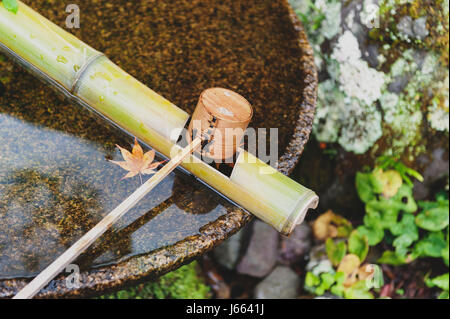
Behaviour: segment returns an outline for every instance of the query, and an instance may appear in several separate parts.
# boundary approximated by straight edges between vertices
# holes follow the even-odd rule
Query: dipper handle
[[[174,157],[161,169],[118,206],[106,216],[93,228],[82,237],[36,277],[13,297],[13,299],[29,299],[33,297],[55,277],[83,252],[97,239],[104,233],[117,221],[124,215],[149,192],[156,186],[169,174],[190,154],[200,147],[202,142],[202,138],[198,137],[178,154]]]

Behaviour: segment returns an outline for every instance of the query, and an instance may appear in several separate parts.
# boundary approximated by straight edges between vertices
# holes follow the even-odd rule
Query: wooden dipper
[[[132,194],[68,249],[20,291],[13,299],[30,299],[43,288],[105,232],[171,172],[188,156],[206,142],[214,147],[204,153],[217,159],[224,159],[233,156],[246,128],[252,117],[252,107],[242,96],[229,90],[218,88],[205,90],[201,95],[199,102],[195,111],[187,134],[190,144],[181,150],[163,167],[154,175],[143,184]],[[226,136],[226,128],[239,128],[243,133],[234,140],[238,141],[229,145]],[[195,139],[191,139],[190,135],[195,135]]]
[[[202,92],[188,129],[187,139],[189,143],[192,141],[192,134],[196,138],[213,124],[214,128],[214,133],[207,146],[202,148],[201,155],[216,160],[224,160],[233,157],[242,139],[253,114],[253,110],[251,104],[243,97],[237,93],[227,89],[221,88],[211,88]]]

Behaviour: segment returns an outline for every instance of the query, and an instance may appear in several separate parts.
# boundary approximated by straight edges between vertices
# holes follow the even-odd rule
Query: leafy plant
[[[400,266],[422,257],[440,258],[449,267],[449,204],[448,193],[438,194],[435,201],[416,202],[413,196],[413,184],[410,178],[423,179],[419,173],[390,158],[384,157],[377,161],[378,165],[373,170],[357,173],[355,184],[359,197],[365,204],[366,213],[363,219],[363,224],[355,229],[346,219],[329,211],[318,218],[313,225],[314,234],[318,240],[326,240],[325,247],[330,269],[315,268],[308,272],[305,279],[305,286],[308,291],[321,295],[328,291],[338,296],[349,298],[373,298],[372,289],[383,286],[383,278],[381,267],[365,263],[370,247],[383,242],[393,249],[384,251],[376,263]],[[442,289],[440,298],[449,298],[448,273],[431,279],[424,278],[425,285]]]
[[[358,173],[356,177],[356,186],[360,199],[365,203],[366,213],[362,225],[356,229],[359,233],[367,236],[369,245],[374,246],[383,241],[392,246],[394,250],[385,251],[377,263],[390,264],[396,266],[411,262],[417,258],[423,257],[442,258],[445,264],[449,267],[449,204],[448,193],[438,194],[435,201],[424,201],[416,203],[412,194],[413,186],[410,176],[422,181],[422,175],[389,157],[382,157],[378,161],[378,166],[372,172]],[[445,275],[430,279],[426,279],[427,286],[438,287],[444,290],[441,296],[448,296],[448,282],[446,286],[441,283]]]
[[[17,0],[1,0],[1,1],[3,5],[7,10],[16,14],[18,10],[18,4]]]
[[[353,230],[350,222],[344,218],[335,214],[331,210],[316,219],[313,226],[314,233],[317,239],[322,240],[326,238],[325,245],[326,254],[329,259],[318,265],[306,274],[305,283],[305,288],[309,291],[317,295],[322,295],[326,292],[330,292],[334,295],[350,299],[357,298],[373,299],[374,297],[370,291],[375,287],[379,288],[382,284],[383,278],[380,268],[376,265],[363,264],[369,251],[369,246],[367,236],[360,234],[357,230]],[[377,279],[375,285],[372,279],[376,276]]]
[[[440,276],[430,279],[426,278],[425,283],[426,283],[428,287],[437,287],[443,290],[439,296],[439,299],[449,299],[449,273],[447,273]]]
[[[349,252],[357,256],[361,260],[365,260],[369,250],[368,237],[355,230],[350,234],[350,236],[348,240],[348,248]]]

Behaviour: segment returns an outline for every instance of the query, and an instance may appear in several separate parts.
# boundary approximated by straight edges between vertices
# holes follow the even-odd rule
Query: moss
[[[411,0],[407,1],[401,0],[383,0],[380,4],[380,19],[381,23],[380,28],[371,32],[371,38],[384,42],[388,41],[391,44],[389,50],[402,50],[406,47],[412,47],[436,52],[440,57],[441,62],[448,67],[449,65],[449,23],[448,0]],[[408,38],[400,35],[396,27],[401,18],[409,15],[414,20],[422,17],[427,16],[427,28],[430,34],[424,40]],[[388,55],[388,51],[384,54]]]
[[[209,287],[205,285],[203,281],[197,274],[197,263],[195,261],[161,277],[155,282],[150,282],[141,284],[135,287],[131,287],[112,294],[101,296],[100,299],[154,299],[206,299],[210,297],[210,291]]]
[[[369,43],[359,43],[355,34],[350,31],[355,20],[352,10],[344,20],[348,29],[339,27],[339,33],[331,40],[324,35],[324,28],[328,18],[323,12],[337,0],[309,0],[300,15],[307,28],[318,57],[325,63],[320,64],[322,80],[319,85],[318,104],[314,127],[314,134],[320,142],[337,143],[345,150],[357,154],[362,154],[369,151],[372,156],[384,154],[396,155],[401,154],[404,160],[411,161],[418,155],[426,151],[429,136],[439,131],[448,132],[448,88],[444,86],[448,81],[448,41],[448,9],[444,10],[449,1],[385,0],[380,1],[379,17],[372,17],[380,22],[379,28],[367,28]],[[400,20],[407,16],[414,25],[416,19],[426,20],[426,27],[429,34],[420,40],[417,36],[415,26],[413,35],[408,37],[397,29]],[[360,48],[369,44],[374,44],[379,47],[378,66],[374,68],[368,65]],[[368,12],[360,12],[360,19],[367,21],[362,15]],[[371,1],[363,1],[365,7]],[[349,9],[343,4],[343,12]]]

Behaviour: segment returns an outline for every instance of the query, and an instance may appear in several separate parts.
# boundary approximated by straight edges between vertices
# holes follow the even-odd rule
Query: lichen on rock
[[[362,154],[370,150],[379,155],[401,155],[411,158],[425,151],[427,142],[423,138],[429,132],[449,132],[448,79],[448,0],[433,1],[403,0],[356,0],[343,3],[337,0],[318,0],[300,1],[291,0],[308,32],[319,63],[320,79],[317,110],[314,126],[314,133],[319,142],[338,143],[345,151]],[[335,32],[329,33],[329,25],[338,23]],[[334,10],[341,7],[341,14],[337,15]]]

